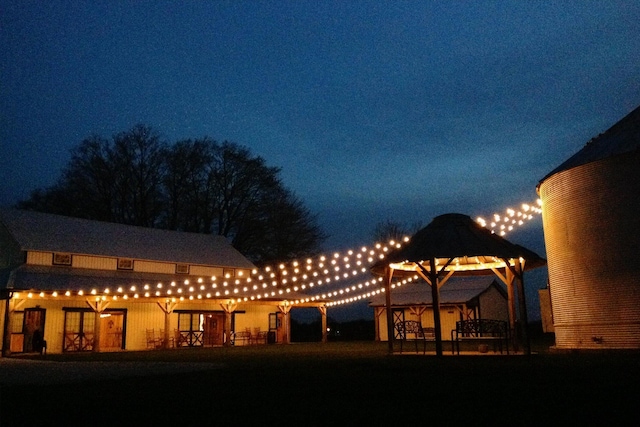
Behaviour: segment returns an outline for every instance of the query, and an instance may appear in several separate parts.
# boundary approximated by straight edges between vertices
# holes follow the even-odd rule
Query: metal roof
[[[504,289],[499,285],[494,277],[485,276],[477,277],[460,277],[452,276],[440,289],[440,304],[455,304],[466,303],[477,297],[495,284],[504,293]],[[432,300],[431,287],[423,281],[405,284],[400,287],[396,287],[391,294],[391,306],[432,305]],[[378,294],[370,299],[369,306],[385,306],[385,294]]]
[[[156,229],[75,218],[24,210],[1,208],[0,213],[0,222],[16,242],[22,251],[37,251],[69,253],[176,263],[248,269],[256,268],[253,264],[232,246],[223,236]]]
[[[640,106],[639,106],[603,133],[592,139],[579,151],[540,180],[540,184],[548,178],[560,172],[589,163],[622,154],[633,152],[640,149]]]

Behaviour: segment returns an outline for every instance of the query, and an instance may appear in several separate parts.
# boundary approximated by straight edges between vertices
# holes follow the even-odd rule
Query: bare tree
[[[156,132],[148,126],[138,125],[130,130],[119,134],[114,137],[113,147],[110,151],[109,163],[113,169],[113,211],[115,222],[150,227],[156,226],[161,216],[162,208],[162,184],[164,172],[164,160],[165,146]]]
[[[416,223],[412,225],[396,222],[388,219],[384,222],[377,223],[373,233],[374,241],[379,242],[386,242],[391,240],[400,241],[405,237],[410,237],[418,231],[421,227],[421,225]]]
[[[195,140],[181,140],[168,149],[165,156],[166,162],[166,172],[163,180],[166,198],[165,214],[166,214],[164,226],[169,229],[204,233],[211,233],[214,219],[216,215],[214,203],[216,198],[214,184],[213,160],[218,146],[213,140],[205,138]]]
[[[267,166],[263,158],[252,155],[247,148],[228,142],[219,144],[209,138],[180,141],[170,146],[161,141],[157,133],[148,126],[138,125],[129,130],[115,135],[111,141],[95,136],[86,139],[72,151],[72,157],[62,176],[55,185],[48,189],[34,191],[30,199],[20,203],[19,207],[79,217],[152,227],[224,235],[241,252],[256,263],[281,262],[317,253],[325,236],[316,224],[316,219],[292,193],[284,187],[279,178],[280,168]]]

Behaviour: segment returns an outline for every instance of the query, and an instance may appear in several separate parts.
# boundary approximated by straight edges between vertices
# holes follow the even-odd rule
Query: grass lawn
[[[0,426],[77,425],[214,425],[226,423],[241,426],[255,425],[354,426],[395,426],[415,424],[472,425],[630,425],[637,422],[637,405],[640,398],[640,357],[638,353],[614,354],[551,354],[545,351],[529,356],[472,356],[442,357],[406,355],[388,356],[386,343],[366,342],[337,342],[325,344],[315,343],[228,348],[189,349],[95,354],[48,355],[45,359],[62,363],[73,361],[123,361],[213,363],[212,369],[172,374],[131,376],[112,379],[88,379],[65,384],[21,385],[4,386],[0,392]]]

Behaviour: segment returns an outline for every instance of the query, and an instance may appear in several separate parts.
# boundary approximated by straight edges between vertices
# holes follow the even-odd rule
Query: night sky
[[[34,188],[51,186],[69,160],[69,149],[94,133],[108,138],[139,123],[152,126],[168,141],[207,136],[244,145],[272,166],[281,167],[283,184],[299,196],[328,235],[326,250],[342,250],[370,244],[376,223],[387,221],[426,225],[437,215],[454,212],[483,217],[536,199],[535,186],[541,178],[640,104],[640,1],[406,1],[158,1],[54,2],[4,0],[0,6],[0,183],[0,206],[26,199]],[[540,218],[507,238],[545,255]]]

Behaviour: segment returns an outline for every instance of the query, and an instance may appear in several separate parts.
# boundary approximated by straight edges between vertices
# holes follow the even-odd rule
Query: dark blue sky
[[[330,235],[326,249],[344,249],[369,244],[376,223],[387,220],[427,225],[434,216],[450,212],[489,216],[512,205],[536,200],[535,186],[541,178],[640,103],[640,1],[435,1],[231,1],[197,2],[128,1],[54,2],[4,0],[0,8],[0,159],[1,206],[26,198],[32,189],[52,185],[69,158],[69,149],[94,132],[107,138],[138,123],[150,124],[168,141],[206,136],[245,145],[271,165],[281,167],[283,183],[300,197]],[[513,240],[544,254],[540,219]]]

